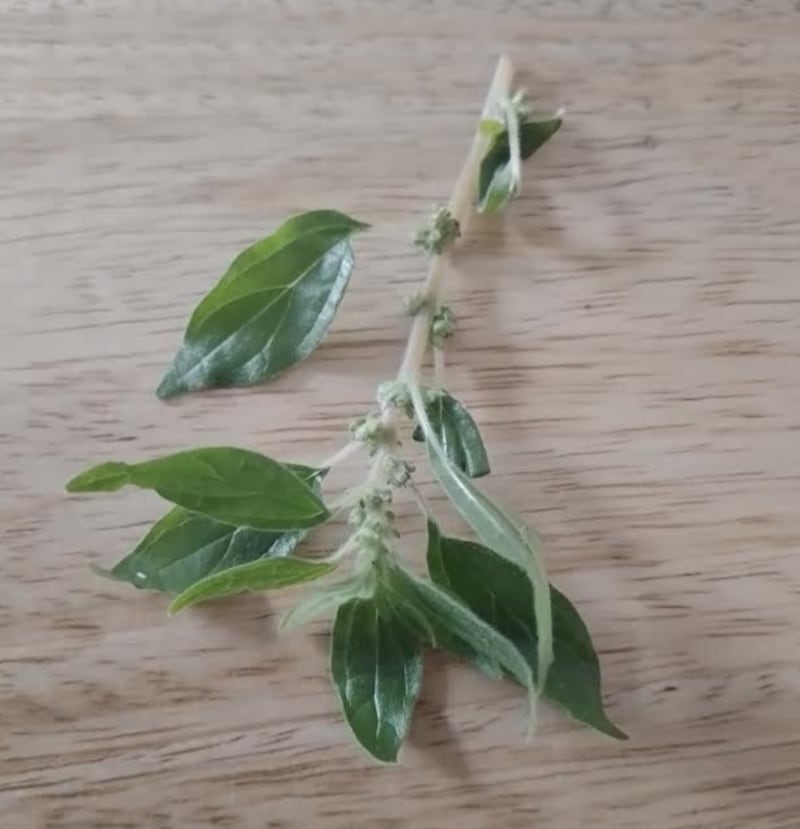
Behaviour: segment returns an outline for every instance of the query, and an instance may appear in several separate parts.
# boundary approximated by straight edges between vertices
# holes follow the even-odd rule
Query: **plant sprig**
[[[451,250],[466,231],[473,212],[499,212],[520,192],[522,164],[561,127],[560,115],[542,118],[531,115],[523,93],[513,91],[510,60],[500,58],[468,154],[447,205],[437,209],[413,241],[430,257],[423,287],[406,302],[412,325],[397,377],[379,384],[374,409],[351,421],[348,444],[317,466],[296,465],[233,447],[199,448],[136,463],[105,462],[75,477],[66,487],[71,492],[114,491],[128,485],[154,490],[173,506],[128,555],[104,575],[144,588],[173,593],[170,614],[200,602],[244,592],[312,583],[309,593],[286,614],[280,626],[288,630],[322,616],[334,617],[331,645],[331,674],[347,721],[356,740],[378,761],[395,761],[407,732],[422,684],[424,650],[438,648],[470,662],[489,676],[512,678],[527,691],[534,728],[537,698],[544,695],[586,724],[618,739],[626,736],[604,715],[599,664],[585,625],[569,600],[549,583],[536,535],[520,519],[498,506],[473,481],[490,473],[489,458],[474,417],[446,388],[444,353],[455,332],[455,314],[440,301]],[[309,355],[325,337],[355,266],[351,238],[369,226],[331,209],[299,214],[241,253],[193,312],[180,348],[157,391],[162,399],[203,389],[253,385],[273,378]],[[432,474],[479,542],[445,537],[415,486],[416,461],[403,452],[400,436],[407,428],[424,447]],[[417,576],[402,558],[394,502],[409,491],[427,521],[427,576]],[[324,492],[327,470],[362,448],[368,459],[364,480],[337,494]],[[347,516],[347,527],[338,546],[321,560],[302,556],[302,543],[315,528]],[[433,352],[434,377],[428,380],[424,367],[427,354]]]

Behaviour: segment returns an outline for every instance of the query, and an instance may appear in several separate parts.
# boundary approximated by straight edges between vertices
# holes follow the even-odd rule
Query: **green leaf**
[[[478,213],[496,213],[511,200],[518,192],[520,185],[520,181],[514,174],[510,164],[506,163],[496,168],[478,205]]]
[[[159,590],[167,592],[180,592],[204,577],[238,565],[262,558],[289,555],[303,537],[304,531],[270,532],[222,523],[203,515],[189,512],[176,506],[157,522],[129,555],[124,558],[109,571],[100,571],[103,575],[132,584],[137,588]]]
[[[394,762],[407,733],[422,681],[422,644],[412,632],[371,598],[358,598],[347,601],[339,607],[333,629],[331,644],[331,672],[346,719],[356,739],[372,756],[383,762]]]
[[[526,574],[533,588],[532,606],[536,615],[538,635],[537,677],[541,688],[544,684],[553,657],[552,642],[552,623],[549,586],[537,542],[520,519],[513,520],[473,484],[465,474],[452,464],[437,437],[426,413],[419,386],[409,382],[408,387],[416,416],[425,436],[428,457],[435,476],[456,509],[472,528],[483,543],[499,555],[520,567]]]
[[[510,157],[509,136],[507,130],[503,129],[495,134],[489,148],[483,158],[479,169],[477,198],[479,212],[495,212],[512,198],[519,186],[519,182],[513,180],[509,163]],[[520,149],[520,156],[524,160],[530,157],[556,133],[563,123],[560,117],[539,120],[523,121],[519,127]]]
[[[153,490],[167,500],[191,512],[202,513],[224,523],[264,530],[283,530],[306,529],[324,522],[330,515],[318,494],[289,467],[260,454],[246,450],[227,447],[207,447],[183,452],[136,464],[106,463],[88,470],[70,481],[66,489],[71,492],[112,491],[127,485]]]
[[[520,124],[520,148],[521,158],[525,160],[532,156],[539,149],[559,130],[563,122],[561,118],[549,118],[535,121],[525,121]]]
[[[265,531],[218,522],[210,517],[175,507],[157,522],[133,550],[109,571],[96,568],[103,576],[130,583],[138,588],[175,592],[181,592],[198,580],[212,574],[256,559],[289,555],[305,535],[305,531]],[[290,468],[306,482],[314,482],[321,473],[317,470],[293,464]]]
[[[332,321],[350,278],[354,261],[349,237],[368,226],[336,211],[317,210],[290,218],[273,234],[249,247],[236,258],[218,283],[196,308],[185,332],[183,344],[158,389],[158,397],[165,399],[186,392],[210,388],[252,385],[272,377],[308,356],[318,345]]]
[[[451,464],[455,466],[472,478],[482,477],[490,472],[489,462],[481,436],[476,423],[463,404],[442,389],[426,399],[426,410],[432,426]],[[421,442],[425,440],[421,426],[417,425],[413,434],[413,439]]]
[[[65,486],[68,492],[113,492],[130,483],[129,476],[129,467],[126,463],[112,462],[106,462],[93,467],[74,478]]]
[[[323,562],[314,562],[291,557],[261,559],[216,573],[194,583],[176,597],[169,606],[168,612],[172,615],[191,605],[244,592],[251,592],[275,589],[307,582],[320,578],[335,569],[335,565]]]
[[[534,675],[527,661],[514,644],[475,614],[461,601],[429,581],[418,579],[394,563],[387,566],[381,575],[376,596],[383,605],[391,609],[397,618],[428,645],[460,655],[477,658],[483,670],[491,676],[499,677],[507,672],[527,689],[531,698],[535,690]]]
[[[530,583],[520,568],[482,545],[468,541],[444,537],[428,545],[427,564],[432,580],[461,599],[473,612],[516,645],[535,672],[537,668],[537,630]],[[576,609],[564,595],[551,585],[550,589],[553,619],[554,660],[547,677],[543,694],[567,710],[576,719],[615,738],[625,739],[626,735],[610,721],[603,710],[601,688],[600,666],[587,629]]]

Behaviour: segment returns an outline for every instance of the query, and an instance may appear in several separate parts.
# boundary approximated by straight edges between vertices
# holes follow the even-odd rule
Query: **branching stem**
[[[402,382],[418,382],[420,373],[430,341],[430,332],[434,314],[438,306],[442,285],[450,260],[449,248],[431,255],[428,272],[419,295],[422,301],[413,319],[404,354],[398,373],[398,380]],[[458,221],[463,237],[472,216],[478,169],[481,160],[487,149],[489,140],[477,127],[470,148],[450,196],[448,207],[450,214]],[[512,62],[508,56],[504,55],[498,60],[483,107],[481,120],[489,116],[499,104],[510,96],[513,76]],[[355,450],[350,444],[331,456],[323,466],[328,468],[350,456]],[[439,386],[443,381],[444,355],[435,358],[436,381]],[[389,407],[381,410],[381,417],[387,425],[393,424],[396,417],[395,411]],[[370,468],[370,479],[376,476],[377,458]]]
[[[447,248],[444,252],[431,255],[428,273],[423,286],[422,295],[425,299],[424,305],[414,317],[405,352],[397,378],[404,381],[417,381],[428,344],[432,318],[438,304],[442,283],[450,258],[450,252]],[[478,167],[490,140],[476,128],[472,143],[448,202],[448,210],[458,222],[463,236],[472,215],[475,189]],[[483,108],[481,118],[487,117],[497,103],[509,97],[513,76],[511,60],[505,54],[498,61]]]

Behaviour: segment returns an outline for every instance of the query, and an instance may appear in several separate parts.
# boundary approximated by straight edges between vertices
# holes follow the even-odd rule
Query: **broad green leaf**
[[[227,447],[208,447],[179,453],[136,464],[108,463],[92,468],[72,479],[66,486],[69,492],[113,491],[127,485],[153,490],[167,500],[191,512],[201,513],[224,523],[264,530],[283,530],[306,529],[324,522],[330,515],[318,494],[289,467],[260,454],[246,450]]]
[[[195,582],[207,576],[244,563],[262,558],[289,555],[304,535],[304,531],[265,531],[222,523],[203,515],[175,507],[157,522],[131,553],[109,571],[98,571],[111,578],[129,583],[139,588],[175,592],[181,592]]]
[[[305,531],[265,531],[218,522],[210,517],[175,507],[158,521],[132,551],[109,571],[96,568],[102,575],[132,584],[137,588],[176,592],[182,591],[198,580],[212,574],[256,559],[289,555],[305,535]],[[292,464],[289,468],[305,481],[311,483],[321,474],[318,470]]]
[[[346,719],[356,739],[376,759],[389,763],[394,762],[407,733],[422,681],[422,643],[408,628],[387,612],[372,598],[358,598],[347,601],[339,607],[333,629],[331,641],[331,672]]]
[[[169,606],[168,611],[171,615],[191,605],[244,592],[251,592],[275,589],[307,582],[320,578],[335,569],[335,565],[323,562],[314,562],[292,557],[260,559],[216,573],[194,583],[175,598]]]
[[[507,672],[527,689],[532,704],[535,690],[534,675],[527,661],[515,645],[474,613],[462,602],[430,581],[418,579],[395,563],[386,567],[380,577],[376,597],[383,605],[391,609],[402,622],[429,646],[472,658],[476,657],[482,669],[491,676],[499,677]]]
[[[477,200],[479,212],[496,212],[515,195],[519,187],[519,182],[514,180],[509,164],[510,160],[509,136],[506,128],[494,134],[492,142],[481,163],[479,171]],[[532,155],[557,132],[563,122],[559,117],[540,120],[523,121],[519,126],[520,155],[523,161]]]
[[[238,256],[218,283],[196,308],[185,332],[183,344],[158,389],[158,397],[165,399],[186,392],[210,388],[252,385],[272,377],[308,356],[318,345],[332,321],[350,278],[354,261],[349,237],[368,226],[336,211],[318,210],[292,217],[271,235],[248,248]]]
[[[463,404],[443,390],[427,397],[426,410],[432,426],[450,462],[471,478],[475,478],[488,474],[490,470],[487,454],[477,425]],[[414,430],[413,439],[421,442],[425,440],[423,432],[419,424]]]
[[[522,568],[533,587],[533,605],[539,633],[538,640],[537,678],[541,689],[544,685],[553,656],[552,643],[552,623],[549,586],[537,543],[520,519],[513,520],[474,485],[464,473],[452,464],[437,437],[426,412],[419,387],[414,383],[409,383],[408,387],[416,417],[425,435],[428,457],[435,476],[456,509],[472,528],[482,542],[496,553]]]
[[[100,573],[111,578],[128,582],[139,588],[160,590],[168,592],[180,592],[201,578],[256,559],[289,555],[306,535],[306,531],[265,531],[222,523],[206,516],[176,507],[159,520],[130,554],[124,558],[110,571],[95,568]],[[324,475],[324,471],[297,464],[287,464],[288,468],[319,493],[319,481]]]
[[[520,568],[482,545],[468,541],[444,537],[428,545],[427,560],[429,574],[435,583],[456,595],[478,616],[511,641],[527,659],[533,671],[537,669],[537,629],[530,583]],[[609,720],[603,709],[601,687],[600,666],[587,629],[576,609],[564,595],[550,586],[553,620],[554,659],[547,677],[543,694],[567,710],[576,719],[615,738],[625,739],[626,735]]]

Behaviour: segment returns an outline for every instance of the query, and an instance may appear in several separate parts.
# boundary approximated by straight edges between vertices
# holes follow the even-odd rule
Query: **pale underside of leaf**
[[[478,211],[482,213],[496,213],[516,195],[520,186],[520,181],[514,174],[510,163],[505,163],[497,168],[493,174],[489,184],[478,206]]]
[[[487,134],[492,136],[492,141],[481,163],[478,179],[478,211],[484,213],[493,213],[501,209],[508,201],[516,196],[520,187],[520,180],[514,173],[510,160],[509,133],[505,125],[498,126],[499,122],[495,120],[487,123]],[[535,116],[523,121],[519,125],[519,146],[521,159],[526,160],[545,144],[560,128],[562,121],[559,117]]]
[[[537,544],[521,520],[514,521],[477,488],[464,473],[450,463],[434,432],[427,415],[419,387],[414,383],[409,383],[409,389],[417,419],[424,432],[429,460],[435,476],[456,509],[472,528],[482,542],[499,555],[520,566],[527,575],[533,587],[534,610],[539,634],[537,645],[538,655],[537,683],[540,690],[544,687],[548,670],[553,658],[552,625],[549,584]]]
[[[434,582],[453,593],[485,621],[514,643],[536,670],[537,637],[535,617],[531,606],[530,587],[522,569],[483,546],[471,541],[441,537],[435,525],[429,535],[436,543],[429,543],[427,557],[429,573]],[[554,660],[547,677],[544,694],[568,711],[576,719],[618,739],[624,739],[626,735],[608,719],[602,704],[600,666],[588,631],[574,606],[562,593],[551,586],[554,640]]]
[[[278,589],[318,579],[334,570],[336,565],[322,562],[314,562],[296,558],[276,558],[260,559],[213,574],[194,583],[175,598],[167,609],[171,615],[191,605],[201,602],[247,592]]]
[[[534,677],[529,665],[515,645],[476,615],[463,603],[429,581],[418,579],[398,564],[391,567],[381,581],[379,594],[399,619],[403,621],[432,647],[458,652],[460,641],[482,657],[490,675],[499,677],[506,671],[516,678],[532,694],[535,690]]]
[[[340,605],[353,598],[367,598],[371,596],[374,590],[372,579],[362,575],[346,579],[315,589],[284,615],[279,625],[281,629],[293,629],[316,619],[334,613]]]

